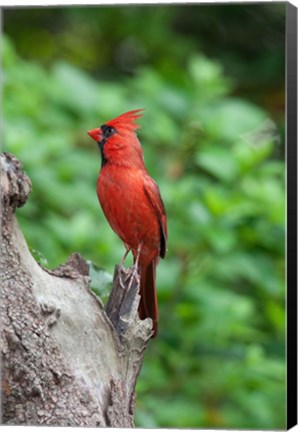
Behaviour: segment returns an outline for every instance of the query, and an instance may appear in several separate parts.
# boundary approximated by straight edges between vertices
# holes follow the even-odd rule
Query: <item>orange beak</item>
[[[95,140],[96,142],[100,142],[103,138],[103,134],[100,128],[96,128],[96,129],[91,130],[87,132],[89,136]]]

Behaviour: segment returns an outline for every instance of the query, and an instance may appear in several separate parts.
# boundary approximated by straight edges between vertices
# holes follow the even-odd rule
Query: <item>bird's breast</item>
[[[104,213],[113,230],[117,233],[122,240],[135,251],[142,242],[142,251],[154,251],[155,256],[159,253],[160,237],[160,229],[157,217],[144,191],[143,172],[139,170],[109,166],[107,165],[102,169],[98,178],[97,189],[98,198]]]

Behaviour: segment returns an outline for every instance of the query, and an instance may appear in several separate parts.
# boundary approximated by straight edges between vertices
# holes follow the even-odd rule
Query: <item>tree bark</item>
[[[105,310],[101,301],[89,288],[89,266],[77,252],[70,256],[67,262],[54,270],[43,269],[32,257],[16,220],[15,209],[24,205],[31,190],[30,178],[22,171],[21,163],[11,153],[0,154],[1,170],[1,184],[2,236],[0,262],[1,284],[1,345],[2,423],[22,425],[90,426],[133,427],[135,388],[147,343],[152,334],[152,323],[150,319],[140,320],[138,315],[139,293],[139,277],[133,268],[116,267],[112,292]]]

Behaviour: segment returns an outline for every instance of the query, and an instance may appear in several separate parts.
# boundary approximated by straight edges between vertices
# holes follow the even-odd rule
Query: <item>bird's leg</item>
[[[120,266],[123,266],[127,256],[130,251],[130,247],[129,249],[127,246],[125,246],[126,250],[124,254],[120,263]]]
[[[142,247],[142,243],[141,242],[137,249],[137,253],[135,261],[132,267],[132,271],[129,277],[130,280],[128,286],[128,288],[129,290],[134,279],[135,278],[139,275],[139,271],[138,266],[140,255]]]
[[[138,273],[138,266],[140,254],[141,253],[142,243],[138,246],[137,250],[137,254],[133,265],[131,269],[127,269],[125,270],[123,265],[128,254],[131,250],[126,244],[125,246],[126,250],[120,263],[119,268],[124,275],[124,279],[120,278],[120,285],[124,288],[124,283],[125,285],[128,281],[127,289],[129,290],[132,284],[133,280],[137,277]]]
[[[137,249],[137,254],[134,264],[135,269],[138,270],[138,264],[139,260],[142,247],[142,243],[141,242]]]

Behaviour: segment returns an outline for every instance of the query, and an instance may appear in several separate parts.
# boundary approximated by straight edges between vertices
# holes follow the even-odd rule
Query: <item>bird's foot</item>
[[[129,277],[130,279],[128,287],[129,290],[134,280],[138,280],[139,276],[140,278],[139,269],[139,259],[141,251],[142,246],[142,242],[138,247],[137,251],[137,255],[134,263],[132,267],[131,268],[131,273]]]
[[[136,264],[132,264],[134,265],[126,269],[121,263],[118,267],[119,271],[119,283],[122,288],[126,290],[130,289],[133,282],[137,280],[139,276],[138,267]]]
[[[121,287],[124,289],[130,289],[132,284],[134,280],[138,280],[139,276],[139,259],[141,251],[142,245],[143,244],[140,244],[137,249],[137,253],[134,264],[129,268],[127,269],[124,268],[124,263],[127,256],[131,249],[127,248],[125,253],[119,265],[119,269],[123,275],[123,279],[121,276],[119,283],[120,282]]]
[[[140,275],[139,274],[138,264],[136,262],[131,268],[131,273],[129,277],[130,278],[128,286],[128,289],[130,289],[133,282],[138,279]]]
[[[123,268],[125,267],[120,267],[122,276],[119,281],[122,288],[125,289],[130,290],[132,285],[135,282],[133,281],[137,281],[139,276],[138,267],[134,264],[133,266],[127,269]]]

